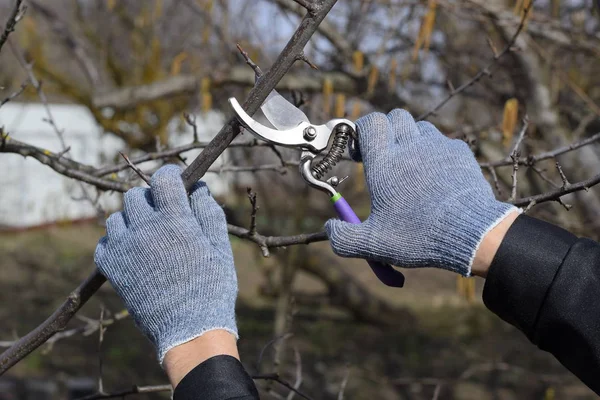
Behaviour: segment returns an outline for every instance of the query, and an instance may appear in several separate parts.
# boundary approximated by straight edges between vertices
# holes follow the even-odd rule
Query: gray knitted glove
[[[207,187],[203,182],[197,182],[189,199],[181,178],[181,169],[173,164],[161,168],[151,177],[151,189],[138,187],[130,190],[124,195],[124,211],[111,214],[106,223],[107,235],[100,240],[95,253],[95,261],[99,269],[108,279],[121,297],[139,328],[154,343],[161,363],[168,350],[193,339],[210,330],[221,329],[227,330],[237,337],[237,331],[234,308],[237,295],[237,280],[224,212],[211,196]]]
[[[395,110],[388,114],[373,113],[356,121],[360,154],[353,154],[363,159],[366,180],[371,198],[371,216],[361,224],[351,224],[337,220],[329,220],[325,226],[334,251],[339,256],[373,259],[404,267],[434,267],[447,269],[469,277],[476,251],[484,235],[517,207],[496,200],[493,193],[468,145],[462,141],[446,138],[429,122],[416,123],[407,111]]]

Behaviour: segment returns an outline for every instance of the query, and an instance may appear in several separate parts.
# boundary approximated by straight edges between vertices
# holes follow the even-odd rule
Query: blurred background
[[[304,9],[292,0],[27,0],[27,10],[0,53],[0,125],[14,146],[0,146],[0,333],[0,346],[6,347],[43,321],[93,269],[93,252],[107,216],[122,206],[120,190],[106,190],[109,181],[119,185],[144,185],[136,173],[124,166],[120,151],[128,156],[148,175],[165,163],[189,164],[230,116],[227,97],[243,99],[255,83],[255,75],[236,47],[236,43],[266,72],[301,21]],[[499,198],[527,207],[528,213],[597,240],[600,211],[600,193],[593,188],[534,205],[527,196],[550,192],[595,176],[600,168],[596,135],[600,127],[600,3],[589,0],[340,0],[306,47],[305,55],[318,69],[298,61],[278,85],[279,91],[302,109],[315,124],[337,117],[357,118],[371,111],[386,112],[398,106],[434,123],[446,135],[469,142]],[[242,360],[251,374],[276,374],[313,399],[590,399],[595,395],[550,356],[537,349],[522,334],[486,310],[480,298],[484,281],[431,270],[406,271],[406,288],[392,289],[381,285],[362,261],[337,258],[326,242],[265,250],[248,240],[231,235],[240,285],[238,316]],[[113,289],[107,283],[63,331],[0,378],[0,400],[75,399],[100,392],[113,393],[167,382],[150,345],[134,327]],[[249,228],[252,209],[248,188],[257,196],[256,230],[261,235],[282,236],[321,231],[325,221],[335,215],[325,195],[308,187],[297,173],[298,151],[257,145],[245,133],[217,160],[205,177],[214,195],[225,208],[230,223]],[[360,165],[344,160],[334,170],[339,177],[350,176],[339,188],[364,219],[370,206]],[[264,398],[302,398],[273,381],[256,380]],[[0,0],[0,28],[14,8],[14,0]],[[162,399],[171,396],[168,390],[130,398]],[[514,172],[511,155],[532,161]]]

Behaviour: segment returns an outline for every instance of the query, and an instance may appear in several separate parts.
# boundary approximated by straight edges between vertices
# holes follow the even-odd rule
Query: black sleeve
[[[600,396],[600,243],[587,239],[581,239],[556,226],[521,214],[515,221],[507,233],[490,267],[484,289],[483,299],[487,307],[503,319],[523,331],[531,341],[541,349],[550,352],[566,367]]]
[[[259,399],[257,390],[252,379],[245,370],[241,362],[232,356],[222,355],[210,358],[199,365],[189,372],[177,386],[174,392],[173,400],[223,400],[227,399],[246,400],[250,400]]]

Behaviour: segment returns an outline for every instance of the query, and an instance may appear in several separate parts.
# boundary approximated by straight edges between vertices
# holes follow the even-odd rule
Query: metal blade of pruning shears
[[[302,122],[310,123],[308,117],[299,109],[279,94],[276,90],[272,90],[268,97],[261,106],[261,110],[269,122],[278,130],[288,130],[297,127]]]

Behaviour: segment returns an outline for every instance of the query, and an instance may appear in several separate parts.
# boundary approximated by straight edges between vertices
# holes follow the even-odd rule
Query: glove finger
[[[106,227],[107,237],[110,239],[116,238],[125,233],[127,229],[127,225],[124,217],[123,212],[115,212],[109,216],[109,217],[106,221]]]
[[[106,276],[107,275],[103,267],[104,265],[103,260],[108,242],[108,234],[107,236],[103,236],[99,241],[95,250],[94,255],[94,262],[102,274]]]
[[[360,155],[366,164],[369,164],[384,156],[387,152],[392,142],[389,132],[389,121],[384,114],[375,112],[367,115],[361,118],[356,121],[357,132],[359,139],[359,145]]]
[[[405,143],[415,138],[419,133],[416,123],[410,113],[402,109],[395,109],[388,113],[387,115],[394,139],[398,143]]]
[[[421,121],[416,124],[416,125],[421,136],[424,137],[430,138],[441,137],[445,137],[434,125],[427,121]]]
[[[230,246],[227,230],[227,224],[225,214],[222,208],[212,196],[205,182],[199,180],[192,188],[190,198],[190,204],[193,214],[212,245],[220,247],[227,243],[227,246]]]
[[[149,189],[140,187],[134,187],[126,192],[124,196],[124,208],[122,216],[126,226],[128,226],[146,218],[154,212],[154,206],[152,196]]]
[[[180,167],[176,165],[170,164],[162,167],[152,175],[150,184],[152,196],[156,210],[164,213],[176,215],[184,214],[190,210],[189,202],[185,188],[181,176],[182,171]]]
[[[330,241],[334,253],[343,257],[362,257],[363,255],[361,249],[365,246],[362,242],[364,238],[368,238],[370,236],[368,222],[364,222],[360,224],[354,224],[335,219],[329,219],[325,225],[325,229]]]

